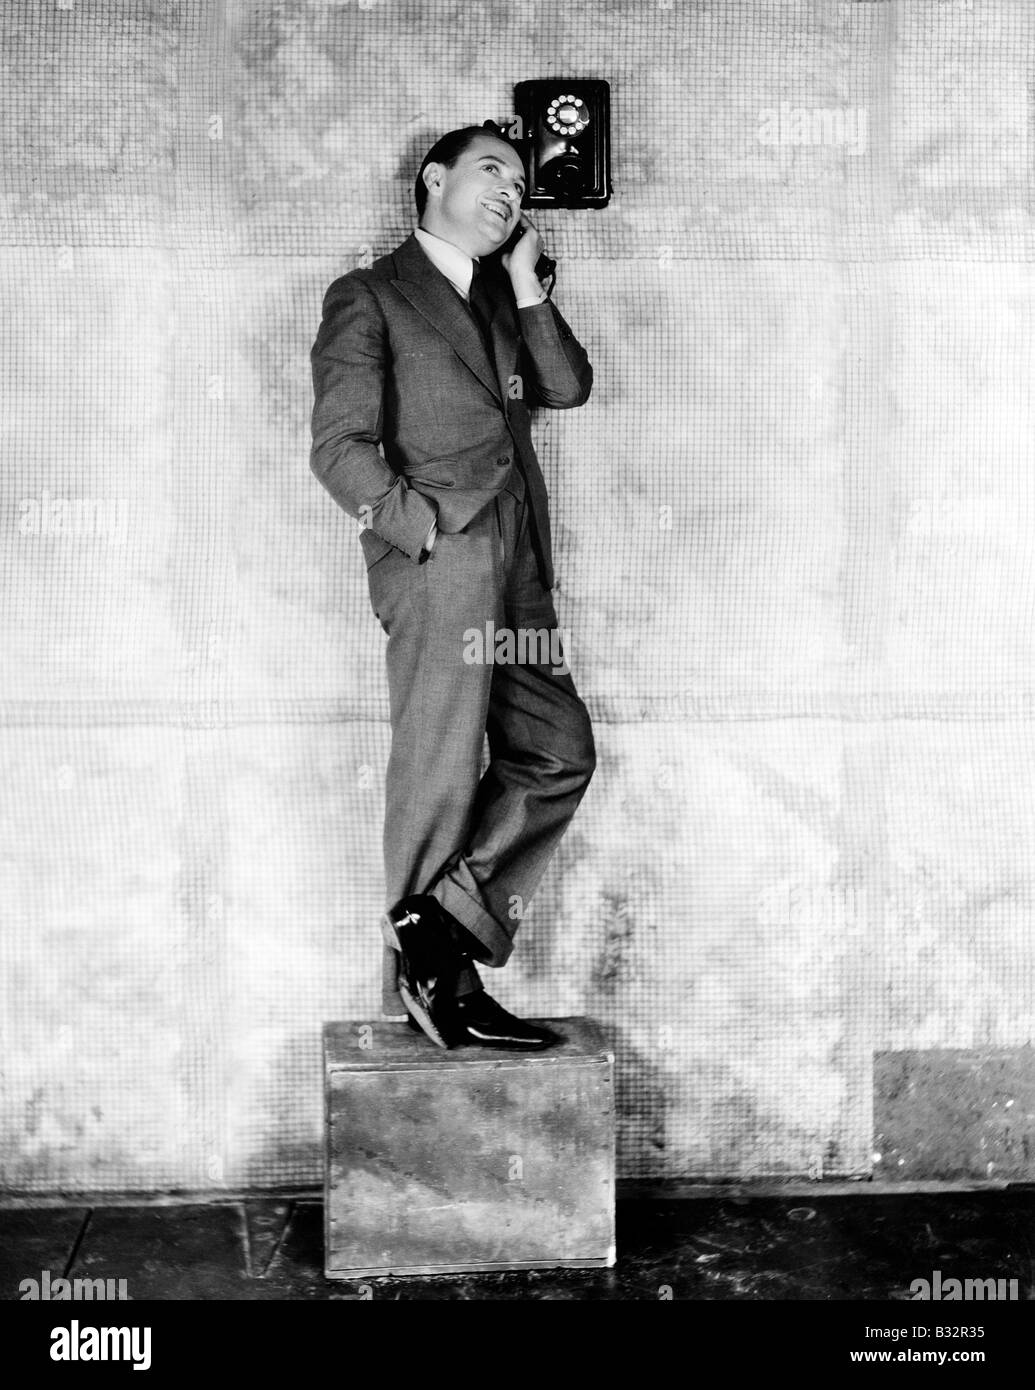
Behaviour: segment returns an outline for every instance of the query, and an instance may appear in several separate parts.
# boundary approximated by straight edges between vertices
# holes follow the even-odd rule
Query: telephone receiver
[[[556,269],[556,261],[542,253],[536,262],[535,273],[538,279],[544,280],[554,276]],[[512,251],[525,232],[525,227],[519,222],[514,231],[503,246],[493,253],[496,257],[501,258],[503,254],[507,254]]]

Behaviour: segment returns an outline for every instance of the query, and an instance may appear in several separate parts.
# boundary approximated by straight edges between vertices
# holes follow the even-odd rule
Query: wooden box
[[[536,1268],[611,1266],[614,1262],[614,1060],[597,1025],[587,1018],[545,1020],[565,1041],[538,1054],[468,1046],[444,1051],[404,1024],[339,1022],[325,1025],[325,1274],[330,1278]]]

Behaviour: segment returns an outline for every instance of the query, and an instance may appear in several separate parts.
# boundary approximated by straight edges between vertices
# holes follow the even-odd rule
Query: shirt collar
[[[468,298],[473,274],[474,260],[470,255],[453,244],[418,227],[413,234],[433,264],[451,283],[465,299]]]

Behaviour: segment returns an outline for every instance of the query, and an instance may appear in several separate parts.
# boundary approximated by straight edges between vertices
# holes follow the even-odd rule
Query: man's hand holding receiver
[[[525,213],[520,214],[520,226],[525,229],[513,249],[500,257],[501,263],[509,275],[518,307],[527,307],[545,300],[546,294],[535,273],[535,267],[543,251],[543,245],[541,235]]]

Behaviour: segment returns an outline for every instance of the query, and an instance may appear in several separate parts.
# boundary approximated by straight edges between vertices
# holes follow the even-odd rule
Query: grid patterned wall
[[[319,1177],[321,1022],[378,1016],[381,782],[388,746],[381,632],[370,611],[355,529],[308,473],[309,350],[329,280],[398,244],[413,226],[409,191],[419,155],[444,128],[509,113],[513,83],[534,75],[603,76],[612,82],[616,196],[608,210],[537,217],[561,269],[556,297],[596,364],[592,401],[536,423],[555,519],[561,624],[572,631],[572,668],[596,722],[599,771],[494,991],[519,1012],[596,1015],[615,1038],[620,1081],[620,1170],[626,1177],[869,1172],[873,1050],[1033,1042],[1032,466],[1032,7],[1029,0],[596,0],[566,7],[529,0],[270,0],[8,0],[3,9],[2,361],[0,800],[1,1159],[5,1186],[26,1191],[311,1183]]]

